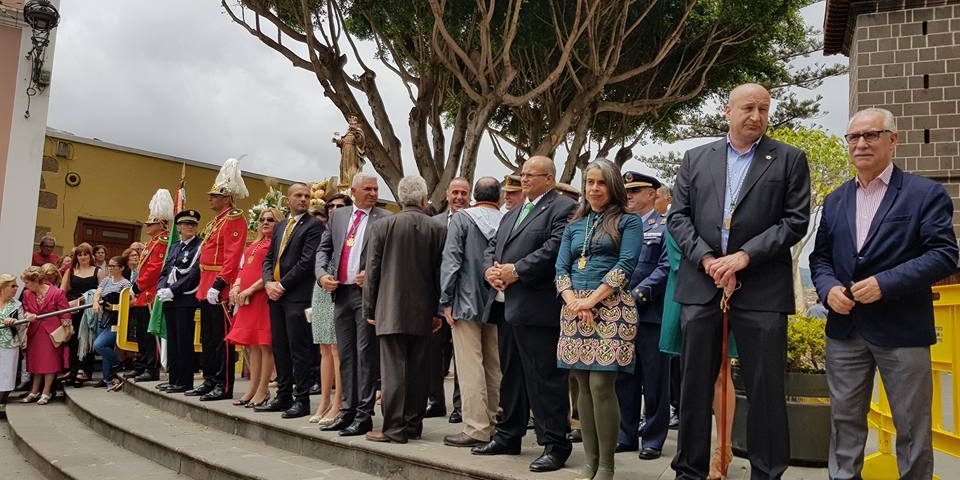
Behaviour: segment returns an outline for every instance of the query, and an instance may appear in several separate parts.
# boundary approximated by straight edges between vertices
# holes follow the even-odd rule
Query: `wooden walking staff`
[[[719,442],[720,452],[720,470],[722,478],[726,478],[728,469],[727,456],[726,434],[727,428],[727,380],[728,370],[725,366],[728,354],[729,319],[730,299],[732,297],[733,291],[728,294],[725,288],[722,296],[720,306],[722,313],[722,335],[721,358],[721,398]]]

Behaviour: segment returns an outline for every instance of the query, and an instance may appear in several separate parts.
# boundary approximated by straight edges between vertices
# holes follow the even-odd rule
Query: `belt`
[[[203,271],[222,271],[224,266],[220,265],[210,265],[200,264],[200,270]]]

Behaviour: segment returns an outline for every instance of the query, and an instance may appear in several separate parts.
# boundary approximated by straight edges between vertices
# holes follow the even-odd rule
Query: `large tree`
[[[810,45],[798,11],[810,0],[757,0],[748,4],[731,0],[571,0],[567,1],[325,0],[245,0],[235,3],[221,2],[232,19],[298,67],[314,72],[325,95],[343,114],[357,113],[366,138],[367,158],[392,190],[403,173],[399,120],[390,117],[370,62],[379,61],[402,80],[411,105],[408,115],[409,141],[417,168],[433,190],[432,201],[440,203],[448,181],[456,175],[473,178],[480,143],[485,136],[492,138],[500,161],[512,169],[531,154],[558,155],[558,149],[566,150],[562,179],[568,181],[590,156],[593,143],[601,156],[620,145],[619,160],[629,159],[629,146],[653,134],[667,139],[708,98],[743,80],[759,80],[769,84],[797,83],[796,74],[787,68],[787,60]],[[373,42],[378,49],[374,59],[360,54],[359,41]]]

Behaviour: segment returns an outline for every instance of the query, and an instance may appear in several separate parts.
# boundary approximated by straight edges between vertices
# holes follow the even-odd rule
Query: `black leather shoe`
[[[659,458],[661,455],[661,450],[650,448],[643,448],[639,454],[639,459],[644,460],[651,460]]]
[[[310,413],[310,408],[309,403],[305,402],[294,402],[292,406],[281,414],[281,418],[287,419],[292,418],[297,418],[309,415]]]
[[[288,400],[284,401],[280,399],[274,399],[273,401],[265,405],[253,407],[254,412],[282,412],[288,410],[292,405],[292,401]]]
[[[333,423],[325,427],[321,428],[322,431],[340,431],[352,425],[354,417],[352,415],[340,413],[337,417]]]
[[[462,418],[462,414],[461,410],[455,409],[454,409],[450,415],[448,419],[448,422],[452,424],[462,423],[463,419]]]
[[[314,383],[310,388],[308,392],[309,395],[317,395],[321,393],[321,387],[319,383]]]
[[[127,372],[123,374],[122,373],[122,378],[127,379],[135,378],[143,373],[143,371],[133,370],[134,371]]]
[[[364,435],[372,430],[372,421],[369,420],[365,422],[355,422],[349,426],[340,431],[338,434],[343,437]]]
[[[189,391],[191,388],[184,386],[168,385],[163,391],[168,394],[179,393],[183,393]]]
[[[529,470],[533,472],[546,472],[560,470],[564,465],[566,460],[554,453],[545,453],[530,464]]]
[[[580,429],[574,429],[566,435],[567,440],[573,443],[582,443],[582,433]]]
[[[199,397],[199,401],[212,401],[225,400],[232,399],[232,394],[225,391],[220,387],[218,386],[213,388],[210,392]]]
[[[184,392],[185,396],[201,396],[205,395],[211,391],[212,391],[214,387],[210,385],[202,384],[201,385],[188,391]]]
[[[424,418],[431,418],[442,417],[446,416],[446,410],[444,407],[440,407],[435,405],[429,405],[424,414]]]
[[[617,444],[615,448],[615,453],[627,452],[631,452],[638,451],[640,447],[636,446],[629,446],[624,444],[618,443]]]
[[[492,439],[490,442],[477,446],[471,448],[471,453],[475,455],[520,455],[520,447],[516,447],[512,448],[499,443]]]
[[[134,382],[158,381],[159,377],[158,374],[150,372],[144,372],[132,378]]]

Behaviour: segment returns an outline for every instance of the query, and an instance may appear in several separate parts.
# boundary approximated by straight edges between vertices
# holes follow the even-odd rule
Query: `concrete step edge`
[[[62,456],[67,447],[37,438],[39,432],[44,426],[22,424],[29,421],[21,418],[26,411],[16,412],[20,409],[41,408],[50,411],[67,408],[62,404],[54,403],[45,406],[25,405],[8,408],[7,427],[12,442],[27,462],[46,478],[52,480],[96,480],[104,477],[104,471],[84,475],[81,468],[61,462],[58,454]],[[127,452],[128,458],[134,458],[143,461],[138,463],[137,472],[129,472],[154,478],[165,478],[174,479],[181,478],[176,471],[139,456],[132,452]],[[74,418],[75,424],[68,425],[70,429],[90,429],[83,421]],[[124,451],[108,440],[102,438],[103,444],[99,447],[116,448],[119,453]],[[76,434],[83,430],[70,430]],[[72,417],[67,414],[64,418]]]
[[[218,479],[257,480],[273,478],[243,469],[226,460],[222,460],[214,456],[200,454],[182,446],[167,445],[154,431],[168,422],[193,422],[143,403],[144,408],[150,409],[149,415],[154,419],[152,426],[141,431],[106,417],[102,410],[97,411],[96,407],[89,404],[92,400],[81,395],[72,395],[68,390],[67,397],[67,407],[89,427],[99,434],[128,450],[197,480]],[[261,455],[268,461],[277,458],[288,456],[292,453],[269,445],[260,445],[258,451],[244,450],[254,454]],[[244,442],[254,441],[215,429],[206,431],[206,435],[233,437]],[[323,462],[318,467],[328,466],[335,468],[340,467],[318,459],[304,457],[314,462]]]
[[[191,400],[181,395],[169,395],[154,389],[155,382],[135,384],[127,382],[123,392],[152,407],[179,417],[231,434],[252,440],[263,442],[273,447],[310,458],[314,458],[353,470],[384,478],[403,480],[422,480],[427,477],[436,480],[463,480],[468,479],[491,480],[515,480],[515,477],[496,472],[445,463],[436,459],[426,459],[409,454],[379,451],[361,444],[345,443],[284,428],[237,415],[232,415]]]

